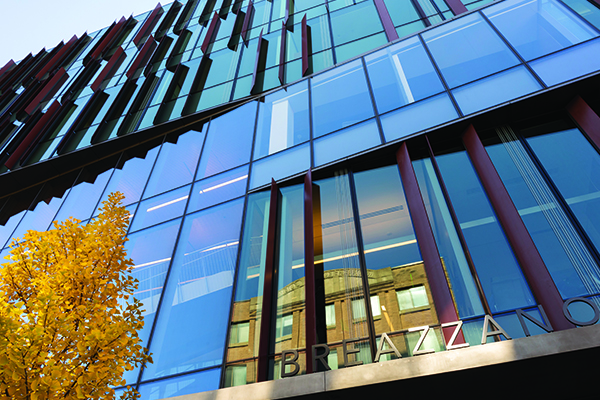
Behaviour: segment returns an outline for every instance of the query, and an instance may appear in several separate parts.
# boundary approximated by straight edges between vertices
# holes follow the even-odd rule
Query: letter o
[[[575,325],[580,326],[587,326],[594,325],[600,318],[600,312],[595,304],[589,300],[585,298],[579,297],[571,298],[564,302],[563,307],[563,313],[567,320]],[[589,321],[585,322],[577,320],[571,316],[570,312],[568,309],[568,305],[575,302],[580,302],[588,304],[594,312],[594,317]]]

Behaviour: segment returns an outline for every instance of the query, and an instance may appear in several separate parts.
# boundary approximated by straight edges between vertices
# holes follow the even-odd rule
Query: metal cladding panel
[[[141,73],[148,63],[153,53],[157,47],[157,43],[154,39],[152,35],[150,35],[142,48],[126,73],[127,79],[136,79]]]
[[[28,134],[22,141],[17,148],[11,155],[5,164],[6,168],[12,169],[25,153],[30,148],[36,144],[50,122],[54,117],[61,106],[59,102],[55,100],[48,110],[38,121]]]
[[[136,36],[134,37],[133,41],[135,45],[139,48],[145,44],[147,39],[151,36],[152,31],[160,19],[160,17],[164,14],[164,10],[160,2],[148,17]]]
[[[600,149],[600,118],[579,95],[571,101],[567,107],[567,111],[584,132],[595,145],[597,149]]]
[[[67,80],[69,76],[66,72],[64,68],[61,68],[44,86],[43,88],[32,101],[24,111],[29,115],[33,114],[37,110],[42,107],[46,104],[48,100],[52,98]]]
[[[111,79],[117,71],[123,62],[127,57],[122,47],[119,47],[101,72],[91,86],[91,88],[95,93],[99,90],[103,90],[105,86],[105,82]]]

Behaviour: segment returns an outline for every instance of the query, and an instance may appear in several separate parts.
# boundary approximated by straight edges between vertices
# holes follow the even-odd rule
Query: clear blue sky
[[[152,9],[158,4],[159,0],[2,0],[2,22],[0,26],[0,67],[4,66],[11,58],[16,62],[21,60],[31,52],[35,54],[43,48],[52,48],[62,41],[70,39],[74,35],[80,36],[86,32],[91,33],[107,26],[124,16],[137,15]],[[170,4],[172,0],[161,1],[161,5]]]

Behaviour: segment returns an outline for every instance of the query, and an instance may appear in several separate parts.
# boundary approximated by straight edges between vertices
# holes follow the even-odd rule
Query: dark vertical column
[[[306,75],[311,73],[312,71],[310,60],[310,56],[312,55],[311,42],[310,28],[307,24],[307,18],[306,13],[302,20],[301,26],[302,34],[302,76],[306,76]]]
[[[595,145],[600,150],[600,118],[580,96],[576,96],[569,104],[567,107],[567,111],[575,121],[582,129],[587,136]]]
[[[563,301],[543,261],[520,216],[490,159],[472,124],[465,132],[463,136],[463,142],[470,158],[493,207],[525,276],[536,299],[544,308],[554,329],[559,330],[569,329],[574,327],[564,316],[562,310]]]
[[[445,0],[447,5],[448,5],[452,12],[456,15],[458,15],[468,11],[465,6],[462,2],[461,0]]]
[[[391,42],[398,39],[399,37],[390,16],[387,8],[383,0],[374,0],[375,6],[380,18],[382,23],[387,37],[389,42]]]
[[[264,73],[266,66],[266,61],[268,45],[268,41],[263,38],[263,32],[262,29],[258,39],[257,51],[256,54],[251,86],[251,94],[255,94],[259,93],[263,91],[264,81]]]
[[[280,45],[279,64],[278,77],[281,85],[284,85],[285,81],[285,71],[286,51],[287,31],[285,22],[282,22],[281,35]]]
[[[306,353],[306,373],[313,373],[312,364],[310,357],[312,346],[317,344],[317,323],[316,314],[317,310],[316,305],[314,250],[313,210],[313,197],[312,174],[310,168],[304,179],[304,253],[305,275],[305,327],[306,331],[305,335]]]
[[[219,14],[215,12],[212,19],[210,24],[206,35],[201,47],[202,52],[206,55],[210,48],[209,47],[216,37],[220,24],[220,19]]]
[[[269,213],[266,254],[264,278],[263,297],[262,302],[259,347],[257,366],[257,381],[260,382],[268,380],[268,374],[270,343],[273,298],[274,270],[276,259],[276,248],[280,193],[277,185],[273,179],[271,182],[271,192],[269,208]]]
[[[453,322],[459,320],[452,298],[435,240],[412,165],[405,141],[396,155],[403,186],[416,236],[423,260],[436,310],[441,323]],[[451,327],[444,331],[444,335],[449,338],[455,328]],[[458,338],[456,343],[464,343],[464,338]]]
[[[241,34],[242,39],[246,47],[248,46],[249,35],[252,27],[253,9],[254,11],[253,4],[253,0],[250,0],[245,14],[245,18],[243,24]]]

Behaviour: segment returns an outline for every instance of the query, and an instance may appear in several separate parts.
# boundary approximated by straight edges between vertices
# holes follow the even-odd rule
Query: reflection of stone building
[[[403,356],[411,355],[419,333],[408,333],[409,328],[438,324],[437,318],[423,263],[419,262],[400,266],[367,271],[375,332],[379,335],[385,331]],[[366,339],[366,318],[364,297],[353,297],[353,292],[346,287],[356,287],[355,282],[361,280],[360,271],[356,269],[324,271],[325,293],[325,307],[327,343],[332,349],[327,361],[333,370],[344,366],[344,358],[341,348],[342,341],[352,339]],[[278,291],[277,302],[277,318],[272,336],[275,358],[279,362],[282,350],[301,350],[302,354],[298,361],[301,366],[301,374],[305,372],[306,358],[303,353],[305,340],[304,278],[300,278]],[[234,303],[232,322],[233,326],[228,351],[228,360],[247,360],[256,357],[255,350],[258,346],[257,327],[257,304],[261,303],[261,297]],[[355,348],[361,350],[356,359],[368,364],[372,360],[367,340],[354,343]],[[253,382],[255,375],[255,363],[245,363],[243,367],[246,373],[246,382],[231,382],[232,385]],[[437,350],[441,348],[432,331],[427,338],[426,345],[432,347],[432,339]],[[279,378],[279,365],[275,365],[274,380]],[[391,358],[384,356],[382,360]]]

